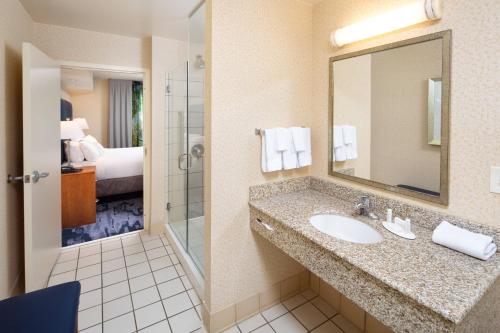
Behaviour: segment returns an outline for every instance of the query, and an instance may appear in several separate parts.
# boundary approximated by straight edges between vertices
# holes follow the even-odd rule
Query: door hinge
[[[169,211],[170,211],[171,207],[171,203],[169,201],[166,205],[166,210]]]

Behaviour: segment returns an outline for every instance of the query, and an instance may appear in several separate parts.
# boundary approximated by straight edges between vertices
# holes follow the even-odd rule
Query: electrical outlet
[[[496,193],[500,193],[500,167],[491,167],[490,182],[490,192]]]

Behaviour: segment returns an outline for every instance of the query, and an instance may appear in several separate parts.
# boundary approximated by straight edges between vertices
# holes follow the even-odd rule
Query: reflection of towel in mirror
[[[344,146],[339,146],[341,147],[334,148],[334,152],[333,153],[335,162],[343,162],[347,160],[346,147]]]
[[[339,147],[344,146],[344,140],[342,126],[338,126],[336,125],[334,126],[333,137],[333,147],[335,148]]]
[[[356,127],[348,125],[343,125],[342,128],[343,138],[346,150],[347,159],[350,160],[357,159],[358,156],[357,151],[357,138]]]
[[[334,161],[338,162],[342,162],[347,160],[346,148],[345,147],[343,133],[342,126],[334,126],[333,137],[333,155]]]

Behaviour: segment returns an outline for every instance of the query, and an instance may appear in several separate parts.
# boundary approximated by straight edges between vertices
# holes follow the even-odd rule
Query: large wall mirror
[[[448,204],[449,99],[450,93],[450,54],[451,30],[424,36],[330,58],[329,174],[338,177],[410,196],[443,204]]]

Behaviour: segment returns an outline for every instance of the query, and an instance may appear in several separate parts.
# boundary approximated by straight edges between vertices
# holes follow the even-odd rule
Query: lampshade
[[[81,128],[80,127],[77,122],[73,121],[61,121],[60,124],[60,128],[61,140],[74,139],[79,139],[84,137],[85,135]]]
[[[89,126],[85,118],[74,118],[74,120],[73,121],[77,123],[83,131],[84,130],[89,129]]]

